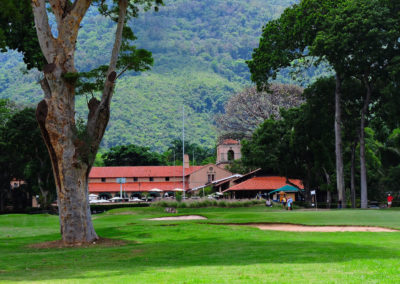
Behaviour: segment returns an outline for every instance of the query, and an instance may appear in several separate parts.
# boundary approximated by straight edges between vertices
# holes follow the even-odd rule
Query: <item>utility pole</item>
[[[182,180],[183,188],[182,186],[183,192],[183,197],[185,197],[185,142],[184,138],[185,134],[185,129],[184,112],[184,104],[182,107],[182,159],[183,157],[182,162],[183,160],[182,167],[183,171],[182,172],[183,182]]]

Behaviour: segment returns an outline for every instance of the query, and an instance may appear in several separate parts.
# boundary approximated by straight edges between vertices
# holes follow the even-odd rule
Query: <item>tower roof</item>
[[[224,139],[220,145],[238,145],[241,143],[237,140],[231,139],[225,139],[225,141]]]

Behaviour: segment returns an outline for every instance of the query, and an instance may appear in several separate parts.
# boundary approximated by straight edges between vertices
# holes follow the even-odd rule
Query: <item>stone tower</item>
[[[239,141],[238,140],[230,139],[224,139],[217,147],[217,155],[216,164],[219,166],[225,167],[231,163],[233,161],[241,158],[241,146]]]

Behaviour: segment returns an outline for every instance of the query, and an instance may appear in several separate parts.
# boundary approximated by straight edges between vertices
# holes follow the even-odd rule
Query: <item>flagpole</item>
[[[182,107],[182,155],[183,159],[182,170],[183,179],[182,183],[183,187],[183,197],[185,197],[185,144],[184,146],[185,141],[184,139],[185,133],[185,129],[184,112],[184,104]]]

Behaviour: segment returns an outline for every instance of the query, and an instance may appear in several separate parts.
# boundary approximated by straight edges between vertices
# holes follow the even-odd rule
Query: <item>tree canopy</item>
[[[105,166],[156,166],[162,164],[162,155],[155,152],[151,152],[149,148],[131,144],[129,145],[124,145],[113,147],[108,151],[102,155],[103,160]]]
[[[287,109],[298,106],[303,102],[302,95],[303,89],[298,86],[273,83],[266,90],[258,91],[256,87],[248,87],[240,92],[233,95],[225,104],[225,113],[216,116],[216,122],[218,130],[222,134],[235,134],[244,137],[249,137],[256,127],[265,120],[273,117],[278,118],[280,117],[280,109],[283,108]]]

